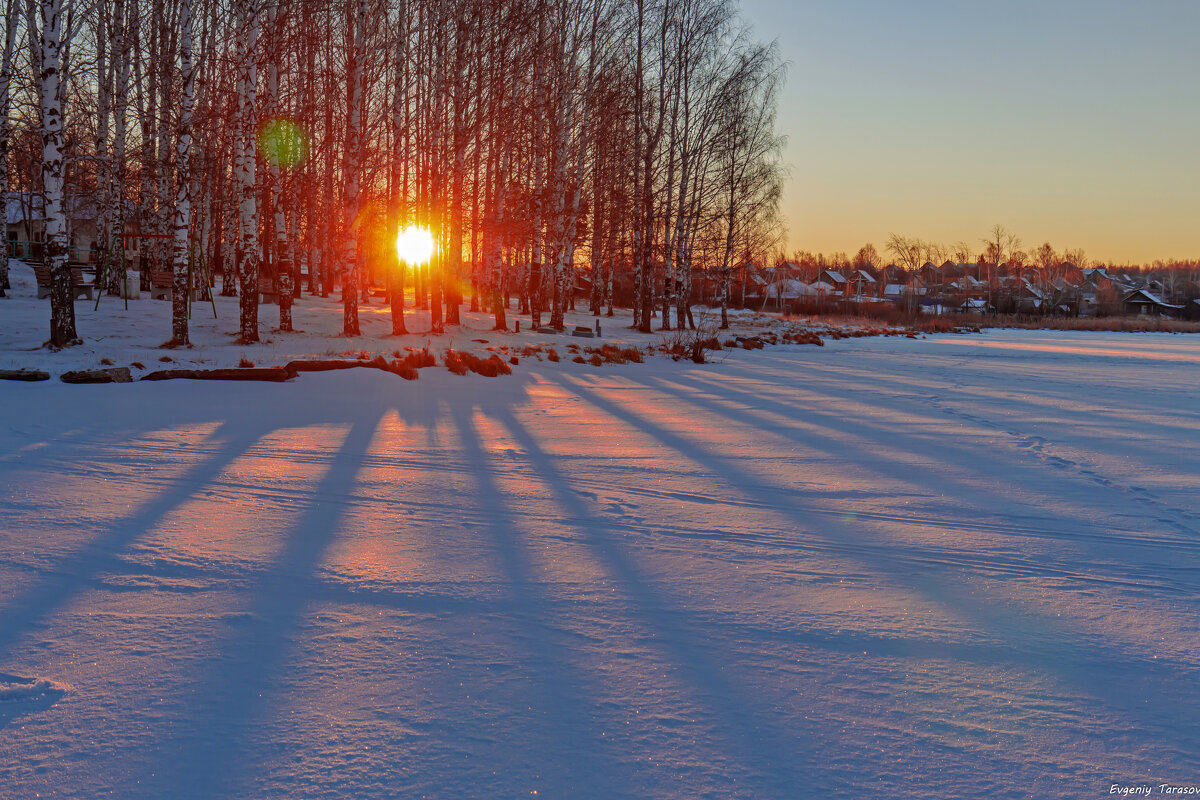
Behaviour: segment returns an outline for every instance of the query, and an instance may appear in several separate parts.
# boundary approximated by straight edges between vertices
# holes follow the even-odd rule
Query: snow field
[[[1200,342],[1183,336],[999,331],[980,336],[852,340],[733,353],[715,365],[652,362],[613,368],[525,361],[512,376],[488,380],[428,368],[414,384],[372,370],[307,374],[288,384],[163,383],[122,385],[0,384],[0,684],[55,688],[0,701],[0,797],[534,797],[999,797],[1101,797],[1113,783],[1200,783],[1198,536]]]

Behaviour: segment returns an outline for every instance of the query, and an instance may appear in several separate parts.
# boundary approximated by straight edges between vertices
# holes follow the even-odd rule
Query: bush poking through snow
[[[703,323],[692,330],[676,330],[669,336],[665,336],[660,350],[676,361],[688,359],[698,364],[706,363],[705,351],[709,349],[721,349],[720,343],[715,334],[714,328],[709,324]]]
[[[818,333],[812,331],[804,330],[786,332],[783,336],[784,343],[805,344],[814,344],[818,346],[823,346],[823,341]]]
[[[436,366],[436,358],[426,347],[419,350],[410,350],[398,363],[406,367],[417,369]]]
[[[494,377],[511,374],[511,367],[502,359],[494,353],[485,358],[481,358],[468,351],[461,352],[451,349],[447,349],[445,357],[445,363],[448,369],[455,374],[464,375],[469,371],[474,372],[484,377]]]
[[[552,348],[547,351],[547,359],[552,362],[559,362],[560,358],[556,350]]]
[[[254,368],[255,364],[244,356],[242,356],[239,361],[238,366],[240,368]],[[164,358],[159,361],[165,360],[169,362],[170,358]]]
[[[445,352],[443,361],[447,369],[454,374],[462,376],[466,375],[468,371],[467,366],[460,356],[458,352],[451,348]]]
[[[577,355],[571,360],[576,363],[582,363],[580,364],[586,363],[586,359],[581,355]]]

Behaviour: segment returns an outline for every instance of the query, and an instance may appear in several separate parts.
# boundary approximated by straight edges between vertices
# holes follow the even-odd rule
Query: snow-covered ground
[[[663,333],[643,334],[631,329],[631,312],[619,308],[614,318],[600,317],[600,339],[575,338],[568,331],[579,325],[593,330],[597,320],[588,313],[586,303],[567,315],[568,332],[548,335],[531,332],[528,315],[520,320],[521,333],[493,331],[494,319],[490,314],[464,311],[462,327],[449,326],[443,335],[430,335],[430,311],[413,309],[410,289],[406,315],[408,335],[392,336],[391,310],[383,298],[375,298],[359,308],[361,336],[344,337],[341,295],[324,298],[306,295],[294,304],[294,332],[278,332],[279,307],[268,304],[260,305],[259,322],[261,342],[245,345],[234,343],[239,331],[239,299],[217,296],[211,300],[192,303],[189,335],[195,348],[166,350],[160,346],[171,338],[171,303],[142,293],[140,298],[127,300],[103,295],[98,302],[80,299],[75,302],[76,329],[84,344],[54,352],[42,347],[49,338],[49,299],[37,300],[34,273],[24,262],[12,261],[10,298],[0,299],[0,369],[43,369],[54,375],[70,370],[99,368],[105,360],[118,367],[132,366],[133,378],[158,369],[185,367],[211,368],[236,366],[244,359],[260,366],[281,365],[296,359],[328,358],[362,353],[389,356],[405,347],[428,347],[440,354],[448,347],[487,355],[487,347],[522,347],[533,344],[545,347],[616,345],[644,348],[664,344]],[[779,323],[775,317],[744,310],[733,310],[731,334],[755,334]],[[719,323],[719,310],[695,309],[696,323],[709,328]],[[515,307],[509,311],[509,328],[516,327]]]
[[[977,336],[857,339],[728,354],[720,363],[595,366],[525,360],[512,376],[489,380],[427,368],[414,383],[374,370],[305,374],[286,385],[181,381],[88,386],[0,383],[0,797],[289,798],[1103,797],[1114,786],[1200,785],[1200,418],[1200,338],[1166,335],[996,331]]]

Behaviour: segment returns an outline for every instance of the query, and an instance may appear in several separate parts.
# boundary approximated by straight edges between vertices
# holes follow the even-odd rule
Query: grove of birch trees
[[[503,330],[514,312],[557,329],[580,297],[595,316],[630,306],[637,329],[693,327],[694,275],[708,275],[727,297],[730,269],[775,241],[781,173],[773,113],[783,69],[774,46],[754,41],[727,0],[4,0],[6,37],[0,81],[0,168],[6,190],[39,195],[45,207],[44,262],[52,275],[50,347],[77,343],[66,223],[71,198],[95,208],[97,281],[114,294],[128,265],[174,277],[171,346],[188,346],[188,293],[240,295],[239,340],[257,342],[262,327],[291,331],[293,299],[341,292],[345,335],[359,334],[358,308],[383,289],[391,305],[394,333],[406,333],[405,306],[428,310],[433,333],[459,323],[462,308],[488,313]],[[396,231],[411,224],[429,229],[437,245],[431,263],[407,265],[397,261]],[[263,291],[277,297],[277,305],[260,304]]]

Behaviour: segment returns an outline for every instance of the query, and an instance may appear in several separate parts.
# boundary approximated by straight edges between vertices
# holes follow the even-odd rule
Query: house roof
[[[822,272],[822,278],[828,276],[835,283],[846,283],[846,278],[839,272],[831,269],[827,269]]]
[[[783,279],[772,283],[766,289],[764,294],[767,298],[780,299],[795,299],[807,294],[807,287],[800,281],[792,279]]]
[[[1165,302],[1155,294],[1145,289],[1136,289],[1124,297],[1123,302],[1143,302],[1167,308],[1182,309],[1184,305],[1178,305]]]
[[[5,217],[6,225],[20,224],[26,221],[40,221],[44,219],[44,196],[39,192],[14,192],[5,193]],[[72,221],[97,219],[97,203],[90,195],[68,194],[64,198],[67,215]]]
[[[10,225],[22,223],[27,219],[31,220],[41,220],[43,216],[42,207],[42,195],[28,192],[8,192],[5,196],[5,204],[6,224]]]

